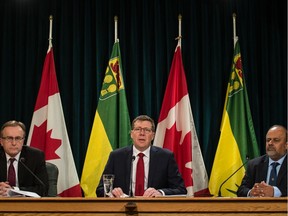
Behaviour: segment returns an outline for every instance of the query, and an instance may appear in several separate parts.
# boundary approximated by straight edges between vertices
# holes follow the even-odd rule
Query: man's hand
[[[255,183],[253,187],[250,192],[250,196],[257,197],[273,197],[274,195],[274,190],[273,186],[269,185],[263,181],[260,183]]]
[[[8,193],[11,188],[11,186],[7,183],[9,182],[0,182],[0,196],[8,196]]]
[[[157,190],[154,188],[149,188],[144,192],[143,197],[151,197],[162,196],[162,193]]]
[[[121,198],[130,197],[124,193],[123,192],[121,188],[119,187],[115,188],[112,190],[112,192],[113,196],[117,198]]]

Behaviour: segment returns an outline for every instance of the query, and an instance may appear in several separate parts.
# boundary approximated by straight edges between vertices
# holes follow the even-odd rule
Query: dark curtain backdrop
[[[114,16],[117,15],[119,19],[118,28],[123,66],[123,72],[130,115],[131,120],[139,114],[148,114],[157,122],[176,44],[175,39],[178,35],[178,15],[182,14],[182,50],[183,62],[186,73],[193,115],[207,171],[210,174],[219,137],[219,131],[228,79],[230,73],[233,51],[233,12],[237,15],[236,27],[241,49],[243,65],[256,135],[261,153],[265,153],[265,144],[264,139],[267,129],[274,124],[282,124],[287,126],[287,0],[135,0],[2,0],[0,4],[0,43],[1,47],[0,58],[0,104],[0,124],[12,119],[23,121],[29,130],[40,82],[44,59],[48,48],[49,26],[49,15],[53,15],[53,43],[56,69],[67,128],[77,169],[80,177],[103,79],[114,41]]]

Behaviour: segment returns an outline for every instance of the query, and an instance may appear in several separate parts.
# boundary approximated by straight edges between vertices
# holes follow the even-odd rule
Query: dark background
[[[256,136],[261,153],[265,153],[264,137],[268,128],[274,124],[282,124],[287,126],[287,0],[136,0],[3,0],[0,4],[0,99],[0,124],[12,119],[23,121],[29,130],[39,88],[44,60],[48,48],[49,28],[49,15],[53,15],[53,43],[56,69],[64,113],[74,159],[80,177],[104,75],[114,42],[114,16],[118,15],[118,35],[120,42],[124,78],[127,98],[131,120],[139,114],[148,114],[157,122],[176,44],[175,39],[178,35],[178,15],[182,14],[182,55],[194,119],[207,171],[210,174],[219,137],[219,132],[225,96],[233,56],[233,12],[237,15],[236,27],[241,49],[242,59]]]

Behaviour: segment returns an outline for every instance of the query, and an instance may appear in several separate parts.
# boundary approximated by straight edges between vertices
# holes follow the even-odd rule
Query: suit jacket
[[[40,182],[23,166],[21,162],[18,162],[18,179],[19,189],[22,190],[34,192],[41,196],[46,196],[48,191],[48,174],[47,174],[45,158],[44,153],[38,149],[23,145],[22,151],[21,151],[19,159],[23,158],[22,161],[44,184],[44,185]],[[7,181],[7,161],[6,157],[5,152],[2,146],[0,148],[0,181],[3,182]]]
[[[150,151],[149,173],[148,176],[148,188],[152,187],[156,189],[160,189],[164,191],[166,195],[183,194],[187,193],[183,180],[178,170],[178,167],[172,152],[166,149],[160,148],[155,146],[151,146]],[[132,157],[133,150],[132,146],[122,148],[118,149],[111,152],[108,161],[104,170],[103,174],[114,174],[115,176],[113,188],[117,187],[121,187],[125,194],[130,194],[131,177]],[[103,182],[102,177],[96,192],[97,196],[100,197],[104,196]]]
[[[246,172],[241,184],[236,194],[240,197],[246,197],[250,189],[252,189],[255,183],[261,183],[259,182],[264,181],[266,182],[268,167],[269,159],[268,155],[263,155],[248,162]],[[279,171],[276,186],[278,187],[282,194],[282,196],[287,196],[287,155],[286,155],[284,160]]]

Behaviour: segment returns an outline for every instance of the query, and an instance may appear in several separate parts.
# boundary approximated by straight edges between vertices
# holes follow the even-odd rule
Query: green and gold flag
[[[245,166],[241,167],[246,162],[248,157],[253,158],[259,155],[259,151],[256,138],[251,114],[250,109],[249,102],[241,60],[240,47],[238,40],[235,45],[233,62],[232,63],[232,68],[227,90],[220,131],[221,132],[215,156],[210,178],[209,183],[209,187],[210,193],[216,196],[235,197],[237,191],[245,172]]]
[[[130,139],[130,129],[131,131],[130,121],[124,85],[124,81],[122,75],[122,67],[119,41],[114,43],[112,52],[107,69],[106,70],[97,108],[91,133],[84,164],[80,183],[85,196],[86,197],[96,197],[96,190],[110,153],[114,149],[126,146],[131,144]]]

